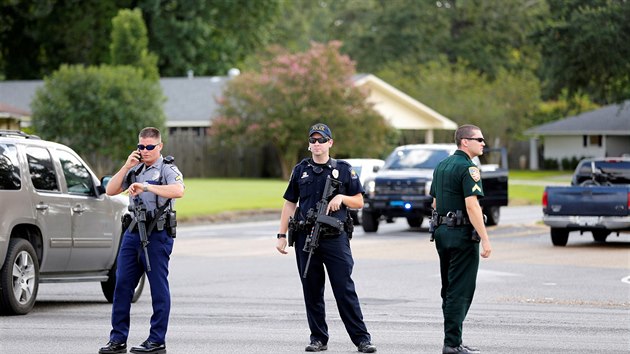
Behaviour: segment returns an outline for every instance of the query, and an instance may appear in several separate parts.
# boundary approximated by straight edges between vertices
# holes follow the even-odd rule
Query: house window
[[[602,142],[603,138],[602,135],[584,135],[583,138],[583,145],[584,147],[595,146],[602,147]]]

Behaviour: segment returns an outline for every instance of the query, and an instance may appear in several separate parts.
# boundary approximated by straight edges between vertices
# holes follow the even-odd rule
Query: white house
[[[530,169],[538,169],[538,156],[537,151],[538,139],[542,138],[543,146],[543,158],[560,160],[564,158],[599,157],[630,155],[630,99],[621,104],[611,105],[570,117],[531,128],[524,133],[533,137],[530,140]]]

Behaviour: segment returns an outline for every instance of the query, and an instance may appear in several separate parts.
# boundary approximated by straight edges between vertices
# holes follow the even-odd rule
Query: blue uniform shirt
[[[144,164],[140,164],[129,171],[123,180],[122,187],[125,191],[130,185],[130,178],[128,178],[130,173],[135,173],[139,168],[141,171],[136,177],[136,182],[142,183],[144,182],[155,185],[166,185],[178,183],[184,185],[183,176],[175,164],[164,164],[162,155],[155,161],[155,163],[147,168]],[[153,211],[164,204],[169,198],[157,197],[154,193],[146,192],[139,194],[148,211]],[[130,204],[133,205],[133,199],[130,194]],[[174,209],[174,200],[172,200],[171,205]],[[159,205],[155,204],[159,201]]]
[[[322,197],[326,182],[327,176],[339,180],[342,184],[337,194],[352,196],[365,192],[359,180],[358,176],[350,164],[342,160],[336,160],[336,168],[332,166],[331,159],[325,164],[316,164],[310,158],[303,160],[294,167],[288,186],[283,196],[285,200],[295,203],[299,203],[301,218],[303,221],[308,210],[315,207]],[[343,222],[347,217],[347,208],[344,204],[339,210],[330,214]],[[334,175],[338,173],[337,179]]]

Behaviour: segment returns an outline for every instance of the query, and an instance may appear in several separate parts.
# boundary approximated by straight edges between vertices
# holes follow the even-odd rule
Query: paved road
[[[494,251],[490,260],[482,260],[476,296],[464,327],[464,340],[483,349],[483,353],[591,353],[630,352],[630,284],[624,281],[630,274],[630,235],[623,235],[604,244],[593,243],[591,235],[571,235],[567,247],[552,247],[546,227],[537,223],[541,215],[540,207],[504,208],[500,226],[491,229]],[[170,353],[301,353],[307,341],[308,334],[294,255],[281,256],[273,249],[277,220],[246,223],[188,226],[179,229],[171,269],[173,305],[167,345]],[[439,295],[439,270],[434,245],[429,242],[425,228],[409,229],[403,219],[393,224],[382,224],[378,234],[364,234],[359,228],[352,242],[356,265],[354,275],[366,322],[380,353],[439,353],[441,348],[442,324]],[[105,302],[97,284],[44,284],[40,288],[39,300],[33,312],[25,316],[0,318],[0,353],[94,353],[107,339],[111,306]],[[331,291],[327,289],[327,309],[331,336],[328,353],[354,353],[356,349],[349,340],[338,315]],[[132,310],[132,329],[129,344],[134,345],[146,339],[151,311],[150,298],[147,291]]]

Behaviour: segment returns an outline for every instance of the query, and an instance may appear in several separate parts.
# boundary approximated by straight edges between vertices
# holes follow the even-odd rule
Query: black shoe
[[[139,346],[135,346],[131,348],[130,352],[133,353],[149,353],[162,354],[166,354],[166,349],[165,344],[160,344],[152,342],[146,340]]]
[[[456,347],[452,347],[444,345],[442,354],[478,354],[480,353],[479,349],[474,348],[463,345],[460,345]]]
[[[122,343],[111,341],[106,344],[107,345],[99,349],[99,354],[112,354],[127,353],[127,347],[126,343]]]
[[[319,341],[312,341],[305,349],[306,352],[316,352],[323,351],[327,350],[327,345],[321,343],[323,342]]]
[[[364,353],[373,353],[377,351],[377,348],[368,341],[364,342],[361,342],[358,347],[358,351]]]

